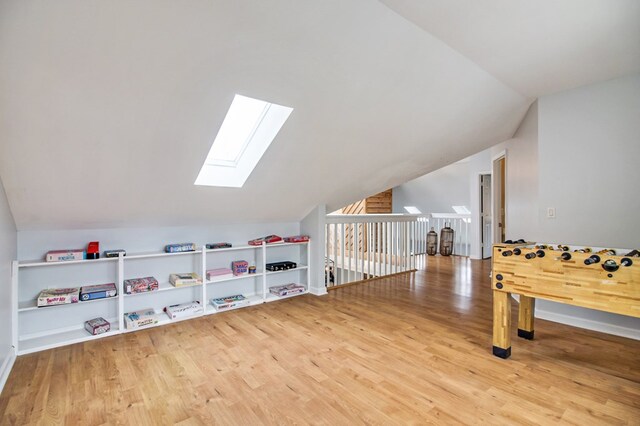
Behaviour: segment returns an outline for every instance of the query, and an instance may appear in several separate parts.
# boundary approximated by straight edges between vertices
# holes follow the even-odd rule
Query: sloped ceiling
[[[327,203],[329,211],[441,167],[510,137],[533,99],[529,94],[501,81],[467,57],[381,3],[369,1],[169,1],[165,0],[109,1],[63,0],[54,2],[16,1],[0,2],[0,173],[18,229],[57,229],[251,222],[298,221],[316,205]],[[235,93],[293,107],[293,113],[242,189],[198,187],[192,185]]]
[[[640,70],[640,0],[492,0],[488,1],[466,0],[380,0],[387,6],[468,57],[502,81],[524,95],[534,97],[635,73]]]

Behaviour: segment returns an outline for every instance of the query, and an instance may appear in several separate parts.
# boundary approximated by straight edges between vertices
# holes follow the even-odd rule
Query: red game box
[[[280,236],[274,235],[270,235],[263,237],[248,241],[249,246],[250,245],[259,246],[264,242],[267,244],[279,243],[283,242],[283,240]]]
[[[310,239],[308,235],[298,235],[294,236],[291,236],[283,238],[285,242],[291,243],[295,243],[308,242],[309,240]]]

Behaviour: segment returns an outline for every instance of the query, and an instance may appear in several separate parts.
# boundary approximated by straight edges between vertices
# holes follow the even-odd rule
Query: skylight
[[[410,214],[421,214],[421,212],[417,207],[413,206],[405,206],[404,209]]]
[[[465,206],[452,206],[453,210],[457,213],[455,214],[469,214],[472,212]]]
[[[289,116],[293,109],[264,101],[239,95],[235,95],[233,100],[196,180],[194,185],[232,187],[242,187],[249,176]]]

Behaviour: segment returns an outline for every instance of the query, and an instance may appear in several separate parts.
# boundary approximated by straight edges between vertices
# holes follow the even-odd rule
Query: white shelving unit
[[[220,249],[200,249],[195,251],[178,253],[142,253],[112,258],[58,262],[28,261],[14,261],[12,267],[14,345],[19,355],[128,332],[132,332],[176,322],[302,295],[308,292],[310,281],[310,256],[309,243],[281,243],[257,246],[246,245]],[[111,298],[37,308],[36,297],[42,289],[76,287],[115,282],[118,289],[118,295]],[[224,278],[219,280],[206,280],[206,270],[230,266],[232,260],[245,260],[257,269],[256,273]],[[157,324],[136,329],[125,329],[124,313],[146,308],[154,309],[160,320]],[[198,300],[204,307],[204,313],[174,320],[165,315],[162,310],[166,306]],[[123,293],[123,281],[126,279],[153,276],[159,281],[159,291],[131,294]],[[249,299],[249,304],[234,308],[218,311],[208,302],[213,298],[227,297],[240,293]],[[196,272],[202,276],[203,284],[175,287],[168,282],[170,273]],[[303,293],[281,297],[269,293],[269,287],[292,282],[303,284],[307,290]],[[101,316],[112,324],[109,332],[95,336],[89,334],[84,328],[84,321]],[[266,263],[289,260],[297,263],[297,268],[281,271],[266,271]]]

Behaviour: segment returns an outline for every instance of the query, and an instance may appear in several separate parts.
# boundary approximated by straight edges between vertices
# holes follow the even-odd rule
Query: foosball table
[[[492,275],[493,307],[493,354],[501,358],[508,358],[511,354],[511,294],[519,295],[518,327],[517,336],[531,341],[534,337],[534,324],[535,304],[536,298],[640,318],[640,260],[637,250],[623,252],[627,255],[618,255],[615,250],[608,249],[597,251],[586,248],[580,248],[572,251],[566,246],[525,244],[497,244],[493,246]]]

